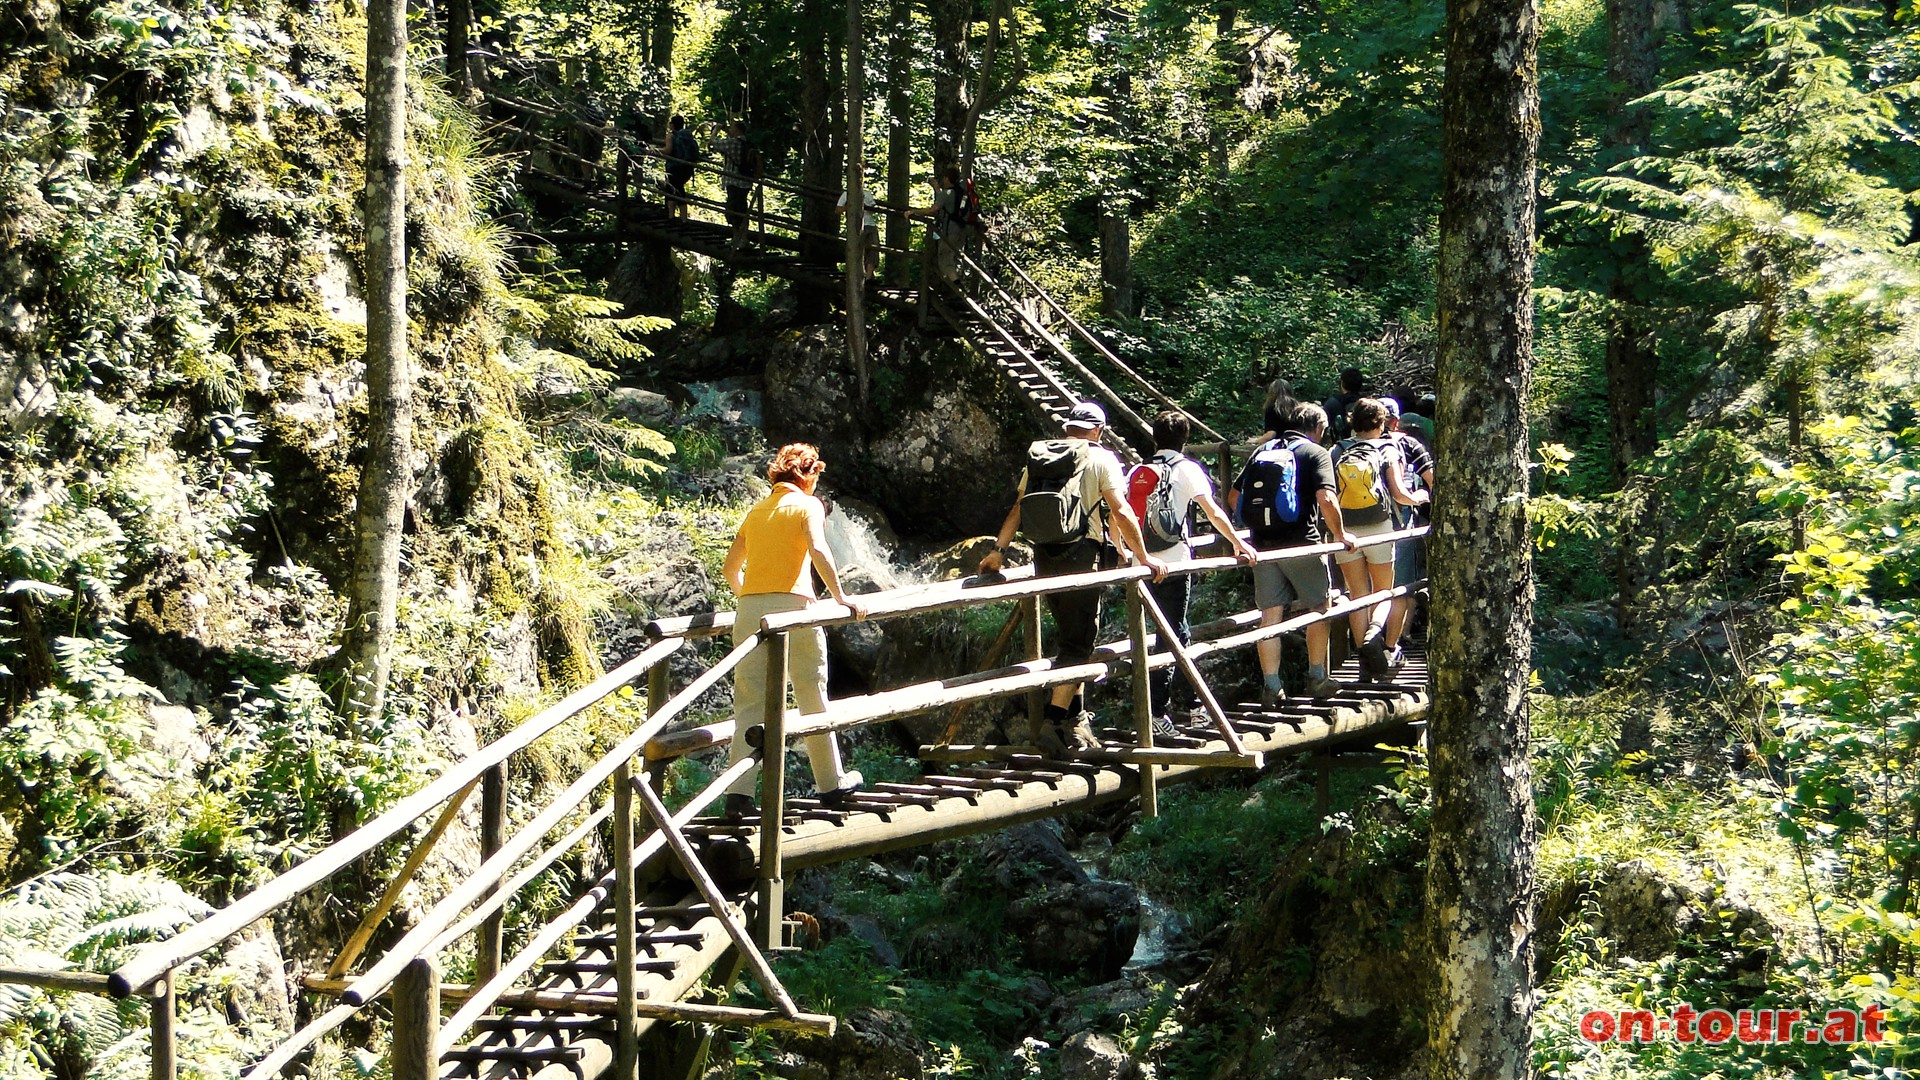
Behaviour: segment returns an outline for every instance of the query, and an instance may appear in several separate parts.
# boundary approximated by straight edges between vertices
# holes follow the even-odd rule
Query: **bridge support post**
[[[1146,624],[1147,620],[1143,595],[1145,584],[1136,580],[1126,590],[1129,633],[1131,641],[1133,710],[1139,748],[1150,749],[1154,746],[1153,719]],[[1139,765],[1141,814],[1143,818],[1157,818],[1158,811],[1156,765],[1144,762]]]
[[[482,860],[496,853],[506,841],[506,793],[507,765],[503,762],[485,771],[482,781],[482,819],[480,843]],[[492,913],[482,924],[477,935],[475,983],[484,985],[499,971],[503,949],[504,909]]]
[[[636,1003],[635,882],[634,866],[633,777],[630,763],[615,769],[612,779],[614,870],[613,914],[616,994],[616,1033],[615,1080],[637,1080],[638,1055]]]
[[[1025,649],[1024,659],[1029,661],[1042,659],[1043,651],[1040,602],[1040,597],[1029,597],[1019,602],[1022,614]],[[1045,693],[1037,689],[1028,692],[1026,698],[1029,732],[1036,735],[1044,721]]]
[[[151,1013],[151,1074],[154,1080],[175,1080],[177,1069],[175,1026],[177,1013],[177,977],[175,972],[169,970],[155,985],[153,998],[150,1003]]]
[[[784,946],[784,882],[782,872],[782,852],[785,791],[786,711],[786,687],[788,675],[788,636],[778,631],[767,638],[766,701],[763,725],[761,780],[761,824],[759,854],[759,947],[764,950],[777,950]]]
[[[437,1080],[438,1070],[434,1048],[440,1017],[438,964],[428,958],[417,958],[404,967],[393,985],[393,1008],[391,1070],[393,1080]]]
[[[663,659],[649,669],[647,680],[647,710],[650,715],[662,708],[671,696],[670,684],[671,674],[667,660]],[[667,769],[671,762],[665,762],[645,773],[646,780],[655,792],[664,796],[667,789]]]

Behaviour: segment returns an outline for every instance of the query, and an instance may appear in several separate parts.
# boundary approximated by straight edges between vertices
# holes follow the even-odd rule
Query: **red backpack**
[[[1128,476],[1127,500],[1143,530],[1149,550],[1163,550],[1186,541],[1186,523],[1172,505],[1172,483],[1176,467],[1184,459],[1178,454],[1162,452],[1149,461],[1133,467]]]

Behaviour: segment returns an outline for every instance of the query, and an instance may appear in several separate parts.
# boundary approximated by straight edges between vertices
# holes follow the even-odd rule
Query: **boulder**
[[[1144,1075],[1139,1064],[1110,1036],[1089,1032],[1082,1032],[1068,1038],[1060,1047],[1061,1080],[1139,1080]]]
[[[634,387],[616,387],[608,391],[606,403],[609,413],[643,426],[657,428],[671,425],[679,412],[673,400],[666,395]]]
[[[1696,875],[1674,870],[1663,870],[1642,859],[1617,863],[1594,875],[1569,878],[1544,889],[1536,941],[1559,943],[1570,923],[1579,918],[1586,932],[1608,940],[1617,955],[1638,960],[1654,960],[1673,955],[1716,958],[1725,977],[1758,990],[1764,986],[1766,969],[1777,949],[1778,931],[1750,902],[1728,890],[1723,879],[1703,869]],[[1557,949],[1541,948],[1535,964],[1542,973],[1551,969]]]
[[[1123,882],[1088,882],[1053,886],[1014,901],[1007,909],[1006,926],[1020,942],[1024,963],[1039,971],[1065,974],[1082,973],[1108,980],[1118,976],[1131,956],[1140,931],[1142,906],[1137,889]]]
[[[797,1038],[787,1043],[788,1059],[779,1070],[779,1075],[824,1080],[911,1080],[925,1076],[920,1039],[906,1016],[888,1010],[859,1009],[841,1019],[834,1036]]]

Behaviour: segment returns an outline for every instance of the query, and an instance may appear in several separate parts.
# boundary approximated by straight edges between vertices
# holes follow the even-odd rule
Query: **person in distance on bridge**
[[[737,249],[746,246],[748,234],[749,208],[752,189],[761,176],[759,156],[746,137],[744,121],[736,119],[730,122],[728,135],[714,143],[714,148],[724,167],[723,186],[726,198],[726,219],[732,231],[731,245]]]
[[[835,601],[851,609],[857,619],[866,617],[864,607],[843,593],[824,532],[825,508],[814,492],[825,466],[813,445],[797,443],[780,447],[767,471],[773,489],[746,514],[723,564],[723,575],[737,596],[733,640],[736,646],[754,636],[767,615],[804,609],[815,602],[811,563]],[[752,754],[747,731],[763,722],[768,694],[786,695],[786,686],[770,687],[766,655],[756,651],[735,670],[733,719],[736,726],[729,760],[734,763]],[[789,632],[789,674],[801,715],[819,714],[827,710],[826,643],[823,629],[812,627]],[[864,780],[859,772],[846,770],[834,734],[810,736],[803,742],[823,804],[838,805]],[[730,816],[744,816],[752,807],[757,774],[751,773],[738,780],[726,796],[725,809]]]
[[[1433,461],[1425,443],[1401,427],[1401,407],[1394,398],[1382,398],[1387,414],[1385,437],[1395,443],[1403,468],[1403,485],[1411,491],[1425,489],[1430,504],[1434,476]],[[1384,638],[1387,678],[1397,675],[1404,660],[1404,651],[1400,644],[1416,603],[1416,596],[1410,593],[1392,600],[1386,624]],[[1394,586],[1409,586],[1425,576],[1425,538],[1414,538],[1397,541],[1394,559]],[[1406,506],[1395,503],[1395,529],[1407,529],[1426,524],[1426,505]]]
[[[1430,496],[1426,490],[1409,490],[1406,483],[1407,469],[1399,442],[1386,436],[1388,409],[1378,398],[1360,398],[1350,412],[1351,438],[1341,442],[1334,451],[1337,497],[1348,530],[1360,538],[1392,532],[1397,528],[1398,508],[1424,505]],[[1358,597],[1392,588],[1395,578],[1395,544],[1382,543],[1335,554],[1349,596]],[[1398,650],[1385,634],[1391,604],[1376,603],[1349,613],[1350,629],[1367,678],[1389,675],[1389,652]]]
[[[666,160],[665,177],[670,215],[686,218],[690,215],[690,205],[687,198],[687,186],[693,178],[699,151],[693,132],[687,125],[685,117],[675,113],[669,120],[669,130],[663,149]]]
[[[1263,407],[1263,421],[1264,433],[1259,441],[1263,443],[1278,437],[1286,428],[1293,409],[1298,404],[1291,382],[1284,378],[1275,378],[1269,385]]]
[[[1357,542],[1347,531],[1335,494],[1336,482],[1331,455],[1320,444],[1329,421],[1322,406],[1298,402],[1279,437],[1261,446],[1250,457],[1229,493],[1228,506],[1248,529],[1255,547],[1263,551],[1319,544],[1324,540],[1336,540],[1352,552]],[[1261,610],[1263,627],[1283,622],[1289,605],[1296,611],[1326,611],[1331,603],[1331,576],[1324,556],[1308,555],[1261,562],[1254,569],[1255,603]],[[1315,698],[1331,697],[1346,688],[1328,676],[1329,627],[1323,619],[1307,626],[1308,678],[1306,693]],[[1285,697],[1281,680],[1281,641],[1270,637],[1255,646],[1262,674],[1261,707],[1270,711]]]
[[[1005,550],[1019,531],[1035,546],[1035,575],[1042,577],[1091,572],[1116,567],[1120,559],[1111,542],[1115,532],[1140,564],[1150,568],[1156,583],[1165,577],[1166,565],[1147,551],[1138,521],[1125,500],[1122,464],[1113,452],[1098,444],[1107,419],[1099,404],[1083,401],[1072,409],[1063,424],[1066,438],[1032,443],[1013,505],[998,532],[993,549],[979,562],[980,574],[998,574]],[[1101,595],[1097,588],[1045,595],[1056,625],[1054,668],[1088,663],[1097,643]],[[1053,686],[1041,727],[1031,735],[1049,756],[1059,756],[1067,749],[1096,749],[1098,745],[1078,682]]]
[[[1349,435],[1348,416],[1353,406],[1362,396],[1364,388],[1364,378],[1359,369],[1350,367],[1341,371],[1340,376],[1341,392],[1325,401],[1322,407],[1328,419],[1329,429],[1337,440],[1345,439]]]
[[[1156,452],[1149,461],[1135,467],[1128,477],[1128,502],[1141,523],[1148,549],[1154,557],[1168,563],[1187,561],[1192,556],[1188,536],[1192,507],[1198,505],[1220,537],[1228,539],[1235,555],[1251,566],[1258,555],[1238,535],[1214,495],[1213,484],[1205,468],[1183,454],[1192,426],[1187,414],[1170,408],[1154,416],[1153,430]],[[1188,723],[1198,702],[1197,691],[1176,664],[1152,672],[1150,697],[1164,709],[1154,720],[1155,736],[1170,737],[1178,735],[1177,725]],[[1191,641],[1188,611],[1195,577],[1179,574],[1148,586],[1151,594],[1183,646]]]

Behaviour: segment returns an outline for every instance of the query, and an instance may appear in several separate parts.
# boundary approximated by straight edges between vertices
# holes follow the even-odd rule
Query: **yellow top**
[[[744,580],[740,595],[791,593],[811,599],[815,596],[808,558],[811,542],[811,517],[825,510],[820,500],[783,481],[749,511],[739,528],[745,551]]]

